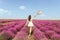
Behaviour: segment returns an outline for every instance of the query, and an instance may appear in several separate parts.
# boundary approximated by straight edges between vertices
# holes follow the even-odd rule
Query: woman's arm
[[[26,21],[25,26],[28,26],[28,22],[29,22],[27,19],[27,23]]]

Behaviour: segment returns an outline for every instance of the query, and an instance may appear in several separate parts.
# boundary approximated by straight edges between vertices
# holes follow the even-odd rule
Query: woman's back
[[[32,21],[29,21],[28,26],[29,27],[33,27],[34,26]]]

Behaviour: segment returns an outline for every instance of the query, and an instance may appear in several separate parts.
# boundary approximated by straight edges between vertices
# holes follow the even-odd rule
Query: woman
[[[29,36],[31,36],[33,31],[34,30],[32,30],[34,25],[33,24],[31,15],[29,15],[27,21],[26,26],[30,27],[29,28]]]
[[[30,28],[29,31],[29,36],[32,35],[33,30],[32,30],[34,25],[33,24],[31,15],[29,15],[28,20],[28,27]]]

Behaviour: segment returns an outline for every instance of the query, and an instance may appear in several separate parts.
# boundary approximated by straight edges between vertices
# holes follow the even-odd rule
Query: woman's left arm
[[[28,19],[26,23],[24,26],[28,26]]]

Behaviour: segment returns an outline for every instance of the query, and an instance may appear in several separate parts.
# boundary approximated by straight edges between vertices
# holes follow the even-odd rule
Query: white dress
[[[28,26],[29,27],[33,27],[34,26],[32,21],[29,21]]]

